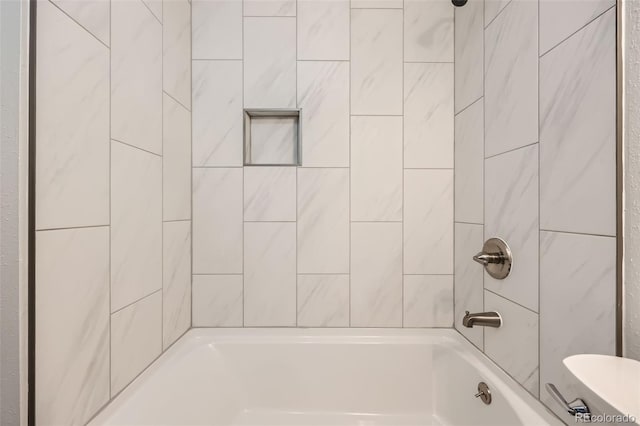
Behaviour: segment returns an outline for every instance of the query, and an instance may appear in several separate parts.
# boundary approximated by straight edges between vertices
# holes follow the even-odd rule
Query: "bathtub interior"
[[[510,384],[504,374],[491,368],[480,353],[451,330],[435,330],[427,332],[373,331],[357,334],[341,330],[332,335],[330,330],[315,331],[217,330],[194,329],[187,334],[112,402],[90,425],[315,425],[319,426],[358,425],[416,426],[421,425],[530,425],[555,424],[553,416],[541,412],[542,406],[516,384]],[[488,406],[473,396],[479,380],[484,380],[492,386],[493,402]]]

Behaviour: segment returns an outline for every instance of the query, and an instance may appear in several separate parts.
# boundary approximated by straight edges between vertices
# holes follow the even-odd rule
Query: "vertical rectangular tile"
[[[243,134],[242,61],[193,61],[193,166],[222,166],[229,167],[243,165]]]
[[[540,347],[541,383],[554,382],[561,392],[576,392],[575,380],[562,364],[563,359],[571,355],[585,353],[615,355],[616,259],[616,242],[614,237],[607,237],[549,232],[541,232],[540,285]],[[543,393],[543,401],[557,413],[564,412],[556,407],[548,394]]]
[[[353,9],[351,15],[351,113],[358,115],[402,115],[402,81],[403,77],[402,28],[402,10],[362,9]]]
[[[298,242],[298,273],[349,273],[349,169],[306,169],[300,168],[298,172],[298,198],[297,202],[298,214],[297,232]]]
[[[301,0],[298,5],[297,33],[298,41],[298,60],[350,60],[350,7],[349,0]]]
[[[402,327],[402,223],[351,223],[351,327]]]
[[[404,275],[403,312],[403,327],[451,327],[453,323],[453,275]]]
[[[402,221],[402,117],[351,117],[351,220],[358,221]]]
[[[151,12],[160,23],[164,22],[163,21],[163,0],[141,0]]]
[[[162,293],[159,291],[138,301],[111,315],[111,396],[113,397],[125,387],[155,359],[162,351]]]
[[[296,18],[252,18],[244,18],[244,107],[249,108],[294,108],[296,104]]]
[[[454,62],[454,8],[449,0],[405,0],[404,9],[404,62]]]
[[[243,49],[243,33],[242,0],[192,0],[192,59],[242,59]]]
[[[244,326],[296,326],[296,223],[281,223],[245,223],[244,240],[245,265],[244,278]]]
[[[474,223],[483,223],[484,215],[484,132],[484,116],[483,101],[479,100],[460,113],[455,118],[455,163],[456,167],[455,174],[455,215],[456,221]]]
[[[162,157],[113,141],[112,145],[111,158],[112,167],[111,176],[111,308],[113,312],[161,288],[162,284]]]
[[[455,8],[455,50],[454,54],[455,60],[455,112],[460,111],[484,95],[484,24],[483,14],[485,1],[470,1],[464,7]]]
[[[541,157],[540,161],[541,229],[615,236],[616,232],[616,51],[615,47],[616,27],[615,10],[612,9],[540,59]]]
[[[296,167],[244,167],[244,221],[296,221]]]
[[[193,314],[193,327],[243,327],[243,275],[193,275],[193,300],[192,304]]]
[[[111,7],[112,18],[111,51],[111,138],[158,154],[162,154],[162,26],[146,6],[140,1],[113,1]]]
[[[302,109],[302,128],[304,132],[302,143],[302,165],[309,167],[349,167],[349,107],[349,62],[309,61],[300,61],[297,66],[298,70],[297,89],[298,107]]]
[[[604,12],[616,4],[616,0],[585,0],[581,1],[565,0],[540,0],[540,55],[544,54],[587,24]]]
[[[330,275],[322,274],[320,275],[298,275],[297,290],[297,326],[302,327],[349,327],[349,275]]]
[[[164,0],[163,5],[165,12],[163,24],[163,89],[187,108],[191,108],[191,3],[187,0]]]
[[[163,171],[163,220],[182,220],[191,218],[191,115],[186,108],[165,94],[163,98],[163,157],[162,161]]]
[[[36,229],[45,229],[109,224],[109,50],[49,2],[43,2],[39,7],[39,16],[37,21],[38,39],[37,60],[40,68],[48,72],[38,72],[36,76],[36,135],[38,142],[38,154],[36,171],[36,199],[38,207],[36,214]]]
[[[485,328],[485,354],[492,359],[532,394],[538,398],[539,392],[538,326],[538,314],[522,307],[489,291],[485,291],[485,311],[495,311],[501,314],[503,325],[499,328]]]
[[[481,350],[484,348],[483,329],[479,327],[469,328],[463,326],[462,321],[465,311],[476,312],[484,312],[484,296],[483,267],[471,259],[481,250],[483,243],[483,225],[455,223],[455,286],[454,299],[455,303],[454,324],[455,328]]]
[[[491,24],[505,7],[511,0],[484,0],[485,6],[484,15],[485,27]]]
[[[163,287],[162,298],[163,308],[162,312],[163,318],[163,348],[167,348],[191,326],[191,222],[187,221],[163,222]]]
[[[87,0],[83,1],[71,0],[54,0],[51,2],[56,5],[102,42],[108,46],[110,42],[110,0]]]
[[[242,195],[243,173],[241,168],[217,168],[213,169],[193,169],[193,273],[203,274],[210,273],[242,273],[243,265],[242,239],[243,203]]]
[[[256,17],[261,16],[296,16],[296,0],[244,0],[243,8],[244,12],[244,16]]]
[[[486,156],[491,156],[539,141],[538,139],[538,1],[512,0],[485,31],[485,126]]]
[[[37,344],[35,358],[37,372],[35,412],[41,424],[85,424],[109,398],[109,227],[90,228],[48,231],[38,231],[36,237],[36,334]]]
[[[512,269],[509,276],[503,280],[496,280],[485,273],[485,288],[522,305],[534,311],[538,311],[538,273],[539,239],[538,188],[538,144],[490,158],[485,161],[485,239],[499,237],[505,240],[509,246],[517,263]]]
[[[454,97],[453,64],[429,64],[407,63],[404,67],[404,168],[453,168],[454,160],[454,122],[453,107]]]
[[[404,170],[404,274],[453,274],[453,170]]]

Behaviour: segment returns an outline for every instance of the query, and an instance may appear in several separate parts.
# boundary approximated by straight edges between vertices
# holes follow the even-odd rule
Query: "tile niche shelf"
[[[301,151],[300,147],[301,141],[300,109],[244,109],[244,166],[301,166]]]

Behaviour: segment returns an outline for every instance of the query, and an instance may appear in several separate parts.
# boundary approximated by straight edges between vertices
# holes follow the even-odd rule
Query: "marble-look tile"
[[[453,275],[404,275],[404,291],[403,302],[404,300],[403,323],[403,327],[451,327],[453,323]]]
[[[489,25],[512,0],[485,0],[484,15],[484,23],[485,27]]]
[[[453,168],[454,160],[454,118],[453,107],[454,97],[453,64],[436,64],[406,63],[404,67],[404,168]]]
[[[40,231],[36,235],[36,334],[37,344],[35,358],[37,373],[35,411],[40,424],[55,425],[85,424],[109,398],[109,227]],[[47,7],[38,8],[38,13]]]
[[[36,136],[38,140],[38,154],[36,171],[36,229],[44,229],[109,224],[109,50],[49,2],[41,2],[38,6],[38,34],[47,34],[37,38],[37,59],[40,71],[36,75],[37,92],[36,97]]]
[[[243,132],[242,61],[193,61],[193,166],[241,166],[243,162]]]
[[[244,16],[262,17],[277,16],[287,16],[291,17],[296,16],[296,0],[244,0],[243,10],[244,8]]]
[[[298,107],[302,109],[302,127],[304,134],[302,145],[302,165],[310,167],[349,167],[349,133],[350,129],[349,80],[349,62],[306,61],[298,63],[298,73],[297,85]]]
[[[616,4],[616,0],[583,0],[579,1],[571,0],[540,0],[540,55],[545,53],[590,22],[608,9]]]
[[[491,156],[538,141],[538,53],[537,32],[538,16],[538,1],[513,0],[486,30],[484,39],[485,43],[485,131],[486,157]]]
[[[141,1],[112,1],[111,66],[111,138],[158,154],[162,154],[162,26]]]
[[[245,223],[244,239],[244,326],[296,326],[296,223],[254,223]]]
[[[182,220],[191,218],[191,113],[180,104],[165,94],[163,98],[163,158],[162,162],[163,172],[163,220]]]
[[[541,58],[540,65],[541,160],[540,167],[541,229],[608,235],[614,236],[616,232],[616,51],[615,47],[616,27],[615,10],[611,10]]]
[[[402,221],[402,117],[351,117],[351,220],[358,221]]]
[[[119,392],[160,355],[162,351],[162,293],[158,291],[138,301],[111,315],[111,397],[115,396]]]
[[[298,172],[298,220],[297,224],[298,250],[298,273],[349,273],[349,170],[322,168],[304,169],[300,168]]]
[[[244,221],[296,221],[296,167],[244,167]]]
[[[296,19],[287,17],[265,18],[250,18],[244,18],[244,107],[249,108],[294,108],[296,104]]]
[[[350,5],[349,0],[300,0],[298,6],[297,31],[298,40],[297,51],[299,60],[350,60]]]
[[[541,383],[553,382],[564,395],[576,394],[578,390],[576,381],[561,363],[564,358],[571,355],[587,353],[615,355],[616,257],[616,241],[614,237],[607,237],[549,232],[541,232],[540,285],[540,347]],[[557,413],[561,413],[546,392],[542,392],[543,401]]]
[[[156,18],[159,22],[163,23],[163,0],[141,0]],[[172,1],[178,1],[176,0],[169,0]],[[113,0],[116,1],[118,0]]]
[[[456,113],[460,111],[484,95],[484,67],[484,27],[483,23],[484,1],[470,1],[463,7],[456,7],[455,12],[455,101],[455,109]]]
[[[163,89],[187,108],[191,108],[191,4],[186,0],[164,0],[165,16],[163,27]]]
[[[402,115],[402,104],[403,62],[402,41],[403,37],[402,28],[403,11],[399,10],[366,9],[353,9],[351,13],[351,113],[359,115]]]
[[[192,304],[193,314],[193,327],[243,327],[243,275],[193,275],[193,300]]]
[[[102,42],[108,46],[110,42],[110,0],[85,0],[81,1],[75,0],[52,0],[52,2]]]
[[[453,274],[453,188],[453,170],[415,170],[404,170],[404,274]]]
[[[356,9],[385,9],[383,8],[392,9],[403,9],[403,0],[351,0],[351,8]]]
[[[351,327],[401,327],[402,323],[402,223],[351,223]]]
[[[456,167],[455,178],[455,220],[460,222],[483,223],[484,214],[483,210],[484,186],[484,139],[483,130],[484,118],[483,103],[481,99],[470,106],[455,117],[455,163]]]
[[[490,290],[522,305],[534,311],[538,311],[538,273],[539,239],[538,190],[538,145],[536,144],[485,160],[485,239],[496,237],[504,239],[512,251],[514,262],[509,276],[503,280],[496,280],[485,273],[485,287]]]
[[[251,140],[247,155],[246,163],[253,165],[297,165],[298,161],[297,148],[298,140],[298,120],[294,117],[252,117],[250,125]]]
[[[466,328],[462,324],[462,319],[466,311],[475,312],[484,312],[484,300],[483,267],[471,259],[481,250],[483,243],[483,225],[455,223],[455,276],[454,299],[455,303],[454,322],[455,328],[481,350],[484,348],[483,327]]]
[[[192,0],[192,59],[242,59],[243,49],[243,33],[242,0]]]
[[[167,348],[191,326],[191,221],[186,221],[163,222],[163,348]]]
[[[162,284],[162,158],[115,141],[112,142],[111,157],[112,168],[111,175],[111,308],[113,312],[161,288]]]
[[[297,326],[302,327],[349,327],[349,275],[322,275],[298,275],[297,290]]]
[[[502,326],[498,328],[485,327],[485,353],[532,394],[537,397],[539,393],[538,331],[539,327],[537,314],[495,294],[485,290],[485,298],[484,303],[485,311],[496,311],[502,316]]]
[[[454,8],[449,0],[405,0],[404,5],[404,62],[454,62]]]
[[[243,185],[243,168],[217,168],[213,169],[193,169],[193,273],[205,274],[210,273],[242,273],[243,265],[242,237],[243,207],[242,189]]]

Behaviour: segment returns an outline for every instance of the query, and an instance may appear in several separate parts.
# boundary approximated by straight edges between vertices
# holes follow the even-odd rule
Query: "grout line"
[[[163,155],[161,157],[161,216],[162,220],[160,224],[161,240],[161,287],[162,291],[160,294],[161,313],[160,322],[160,333],[161,353],[164,352],[164,336],[165,332],[164,327],[164,300],[165,286],[164,273],[165,269],[164,258],[165,245],[164,232],[164,187],[165,155],[166,151],[164,144],[165,140],[164,130],[165,124],[165,98],[161,95],[161,147]],[[164,90],[164,71],[165,59],[164,55],[165,29],[161,21],[161,86],[162,92],[166,93]],[[161,7],[162,13],[164,18],[164,1],[161,1]],[[182,105],[179,101],[178,105]]]
[[[478,98],[454,114],[456,116],[460,115],[462,113],[468,109],[475,104],[482,100],[484,96],[484,94]],[[455,68],[455,65],[454,66]]]
[[[162,22],[154,13],[144,0],[140,0],[141,2],[151,14],[156,21],[162,26],[163,25]]]
[[[52,231],[69,230],[84,229],[97,228],[108,227],[111,225],[109,224],[102,224],[100,225],[94,225],[78,226],[68,227],[52,228],[36,229],[35,231],[38,233]]]
[[[481,226],[485,225],[482,223],[469,222],[461,221],[454,221],[455,224],[475,225]]]
[[[453,321],[452,328],[455,329],[456,317],[456,300],[455,296],[456,292],[456,260],[455,256],[456,250],[456,195],[456,149],[456,128],[455,124],[456,120],[455,104],[456,96],[456,89],[455,85],[456,77],[456,65],[455,61],[456,53],[456,34],[455,29],[456,23],[456,19],[458,8],[454,8],[452,13],[453,17],[453,58],[454,56],[453,71],[452,110],[453,142],[452,140],[453,162],[453,189],[452,193],[453,197],[452,222],[452,230],[453,238],[452,251],[451,255],[452,259],[452,305]]]
[[[190,194],[190,251],[190,322],[189,327],[193,329],[193,315],[194,311],[193,307],[194,303],[193,293],[194,261],[194,248],[193,241],[194,241],[193,210],[194,191],[193,178],[194,171],[193,164],[193,112],[194,108],[193,85],[193,7],[190,2],[190,11],[189,15],[190,19],[190,30],[189,37],[190,41],[189,45],[190,53],[190,73],[189,77],[190,87],[190,98],[191,110],[189,119],[190,123]]]
[[[538,399],[541,399],[540,396],[542,392],[542,384],[540,383],[541,373],[541,342],[542,334],[540,324],[541,324],[540,317],[541,306],[540,302],[541,298],[541,266],[540,243],[541,230],[540,199],[540,192],[541,150],[542,144],[539,142],[538,149],[537,163],[538,173],[538,192],[537,196],[538,206],[538,230],[537,234],[538,252],[537,268],[538,276],[538,289],[537,293],[538,299],[537,303],[538,309],[538,339],[537,344],[538,352],[537,354],[538,360],[537,364],[538,368]],[[537,119],[538,141],[540,141],[541,130],[540,121],[540,68],[541,58],[539,56],[537,62]],[[538,55],[540,51],[540,3],[538,0],[537,33]]]
[[[405,122],[404,118],[405,112],[405,101],[406,97],[405,90],[405,79],[406,75],[405,56],[405,24],[406,14],[404,0],[403,0],[402,15],[402,26],[401,30],[402,42],[402,85],[401,89],[402,101],[402,116],[401,139],[401,166],[402,172],[401,183],[402,205],[401,244],[401,263],[400,268],[403,274],[401,278],[401,325],[404,329],[405,323],[405,281],[404,277],[405,247],[405,218],[406,214],[405,195],[405,175],[406,173],[404,169],[405,165],[405,135],[404,130]]]
[[[236,59],[238,58],[232,59],[212,58],[193,58],[192,57],[191,62],[197,62],[201,61],[208,62],[243,62],[243,59]]]
[[[495,154],[492,155],[484,158],[486,160],[494,158],[500,156],[504,154],[511,153],[518,150],[531,147],[539,143],[538,141],[524,145],[502,152]]]
[[[163,223],[182,222],[192,221],[190,220],[192,219],[170,219],[168,220],[163,220]]]
[[[348,104],[349,111],[348,124],[349,122],[348,159],[349,169],[348,173],[349,177],[348,188],[349,199],[348,210],[348,217],[349,227],[348,231],[349,247],[348,257],[349,277],[349,285],[348,302],[349,306],[348,319],[348,328],[352,327],[352,304],[353,300],[352,289],[352,282],[353,278],[352,273],[352,249],[353,251],[352,238],[353,225],[352,218],[352,160],[352,144],[351,142],[352,136],[352,55],[353,49],[352,42],[352,22],[353,10],[350,3],[354,0],[350,0],[349,19],[349,59]]]
[[[543,53],[539,54],[539,59],[543,58],[546,55],[561,45],[593,23],[595,21],[599,19],[610,11],[616,8],[616,4],[614,4],[590,20],[585,24],[575,31],[554,45]],[[539,36],[538,39],[538,46],[540,50]],[[538,13],[538,26],[539,24],[539,15]],[[540,33],[540,29],[538,29],[538,33]],[[540,5],[537,6],[540,7]]]
[[[499,10],[497,14],[493,17],[489,23],[487,23],[485,22],[484,30],[486,31],[491,24],[497,19],[512,2],[512,0],[509,0],[508,3],[503,6],[501,10]],[[484,17],[484,12],[483,15]]]
[[[245,63],[246,59],[245,54],[245,44],[246,40],[245,33],[245,19],[244,14],[245,6],[245,2],[241,1],[241,35],[242,39],[241,50],[241,65],[242,71],[241,96],[243,111],[246,107],[245,100]],[[245,282],[246,278],[245,269],[245,240],[246,236],[245,231],[246,224],[242,223],[241,239],[242,243],[242,260],[241,258],[242,271],[242,327],[245,327],[246,323],[246,301]],[[244,223],[244,207],[245,189],[244,166],[241,166],[242,170],[242,195],[242,218]],[[243,164],[245,160],[244,151],[246,149],[244,140],[245,134],[243,130],[243,138],[242,142],[243,146]]]
[[[539,231],[542,232],[556,233],[563,234],[571,235],[584,236],[598,237],[611,238],[616,238],[616,236],[614,235],[599,234],[593,233],[571,232],[573,231],[564,231],[548,229],[544,229],[540,228]]]
[[[139,147],[116,139],[111,139],[111,141],[120,143],[121,144],[141,151],[146,153],[154,155],[158,157],[162,157],[162,155]]]
[[[109,321],[109,337],[108,346],[109,368],[109,397],[106,406],[110,401],[112,397],[112,344],[112,321],[111,317],[112,301],[112,281],[113,277],[112,270],[112,174],[113,167],[112,162],[112,151],[113,147],[111,142],[109,142],[109,225],[109,311],[108,319]],[[112,105],[111,92],[112,80],[111,76],[112,60],[112,52],[109,48],[109,141],[111,141],[112,131]],[[109,5],[109,44],[112,45],[111,39],[112,35],[112,4],[110,0]]]
[[[117,313],[145,299],[156,294],[157,293],[162,291],[162,288],[158,288],[152,292],[145,295],[121,307],[114,311],[110,312],[111,317],[112,316]]]
[[[50,0],[48,0],[48,3],[52,5],[62,13],[68,18],[83,29],[96,40],[105,47],[110,50],[110,46],[109,46],[101,40],[89,30],[74,18],[70,15],[58,5],[54,2]],[[111,32],[110,30],[109,38],[111,39]],[[111,45],[111,41],[110,39],[110,43]],[[111,9],[110,12],[111,14]],[[109,96],[110,98],[110,93]]]
[[[486,288],[483,290],[510,302],[528,311],[537,315],[540,313],[536,311],[521,304],[520,303],[506,297],[490,289]]]
[[[192,112],[191,109],[186,106],[172,95],[165,90],[163,88],[163,93],[167,96],[169,97],[185,109],[189,112],[191,113]]]

